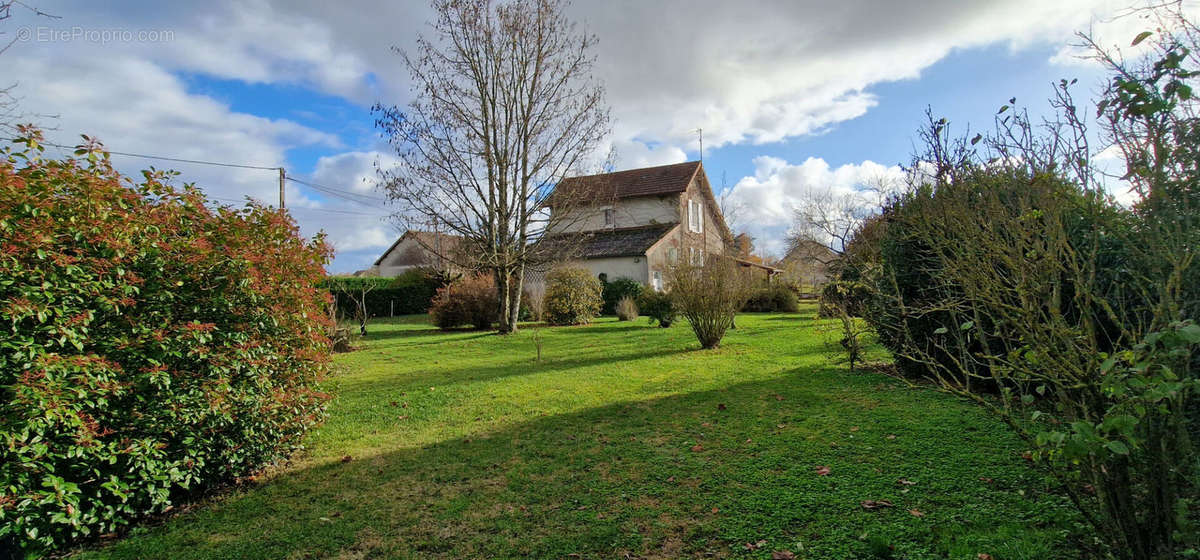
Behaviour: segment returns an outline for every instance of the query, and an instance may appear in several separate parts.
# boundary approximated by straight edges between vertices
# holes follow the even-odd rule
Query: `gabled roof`
[[[424,248],[428,250],[439,250],[443,257],[454,252],[462,238],[458,236],[439,232],[433,232],[417,230],[408,230],[399,237],[391,246],[376,259],[373,265],[378,265],[406,239],[414,239]]]
[[[561,181],[556,190],[562,196],[573,195],[580,193],[599,198],[621,198],[682,193],[686,190],[701,166],[699,161],[636,169],[593,175],[566,178]]]

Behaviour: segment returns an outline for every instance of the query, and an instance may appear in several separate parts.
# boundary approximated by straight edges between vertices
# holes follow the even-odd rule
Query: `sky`
[[[1104,75],[1074,47],[1076,31],[1091,31],[1102,44],[1123,47],[1150,23],[1135,16],[1118,17],[1130,3],[1101,0],[905,0],[875,1],[577,0],[568,11],[581,28],[598,36],[596,78],[604,84],[614,121],[608,144],[615,149],[618,169],[702,159],[711,183],[737,208],[733,228],[750,233],[762,251],[781,256],[797,203],[814,190],[850,191],[881,178],[898,176],[913,150],[914,135],[928,107],[958,130],[989,128],[998,107],[1014,96],[1035,115],[1046,110],[1052,84],[1063,78],[1078,79],[1077,94],[1089,99]],[[387,217],[394,211],[377,188],[376,168],[396,162],[373,123],[372,104],[403,105],[411,98],[409,78],[394,48],[411,49],[432,15],[427,2],[223,1],[193,3],[26,0],[50,18],[19,7],[0,26],[0,42],[16,41],[0,57],[0,82],[15,83],[23,119],[42,126],[51,142],[74,146],[81,134],[97,137],[112,151],[284,169],[300,182],[287,182],[286,205],[307,236],[325,231],[337,253],[328,270],[339,274],[369,267],[400,233]],[[249,197],[275,204],[279,195],[276,171],[214,166],[113,155],[114,162],[127,174],[152,166],[180,170],[179,183],[194,183],[217,201],[235,204]],[[703,129],[703,155],[697,129]]]

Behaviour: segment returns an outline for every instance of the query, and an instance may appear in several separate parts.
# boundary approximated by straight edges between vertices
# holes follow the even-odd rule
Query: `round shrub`
[[[794,288],[782,282],[775,281],[764,285],[752,291],[742,311],[755,312],[799,312],[799,300]]]
[[[553,325],[565,325],[586,324],[599,313],[602,303],[602,283],[586,269],[578,267],[560,267],[550,272],[545,280],[547,284],[544,303],[547,322]]]
[[[601,312],[604,315],[613,315],[617,313],[617,305],[621,299],[628,297],[636,301],[638,297],[643,291],[643,285],[638,281],[625,277],[621,277],[609,282],[603,282],[602,299],[603,297],[603,306]]]
[[[198,190],[168,187],[169,173],[147,172],[138,185],[114,172],[105,154],[90,146],[77,152],[86,159],[45,160],[38,146],[39,132],[27,130],[23,147],[0,150],[0,305],[4,318],[0,331],[0,548],[13,547],[35,556],[82,538],[119,531],[140,517],[162,512],[199,489],[252,474],[300,446],[301,437],[323,417],[327,396],[315,388],[328,366],[328,293],[320,287],[329,253],[321,239],[305,240],[285,212],[250,204],[241,209],[208,207]]]
[[[638,299],[638,308],[640,312],[648,316],[652,324],[657,323],[660,327],[667,328],[673,324],[678,314],[672,298],[668,292],[663,291],[645,290]]]
[[[494,279],[490,274],[479,273],[465,276],[439,289],[431,305],[429,313],[432,323],[442,329],[449,329],[468,326],[483,330],[488,329],[497,321],[499,304]]]

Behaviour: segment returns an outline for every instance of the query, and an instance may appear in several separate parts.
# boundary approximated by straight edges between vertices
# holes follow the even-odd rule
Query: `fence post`
[[[394,317],[394,299],[390,299],[390,317]]]

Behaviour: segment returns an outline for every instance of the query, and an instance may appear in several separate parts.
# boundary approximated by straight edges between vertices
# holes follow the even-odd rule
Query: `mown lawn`
[[[700,351],[686,323],[667,330],[604,318],[591,326],[540,330],[544,356],[536,363],[532,329],[510,338],[475,332],[441,333],[413,318],[377,322],[358,351],[339,356],[330,388],[336,395],[328,422],[309,439],[309,449],[291,465],[259,483],[215,499],[156,527],[144,528],[112,545],[83,552],[81,558],[655,558],[710,557],[769,558],[774,551],[792,551],[797,558],[945,558],[1044,559],[1078,557],[1066,530],[1076,522],[1068,504],[1020,458],[1021,444],[1002,426],[971,406],[930,390],[910,388],[877,373],[854,372],[833,363],[819,323],[809,310],[800,314],[744,315],[718,351]],[[863,500],[889,500],[895,507],[866,510]]]

